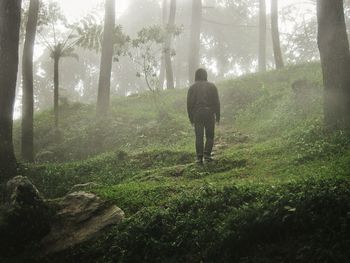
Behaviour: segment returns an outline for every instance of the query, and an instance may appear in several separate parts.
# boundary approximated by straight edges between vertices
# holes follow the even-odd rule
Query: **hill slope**
[[[350,136],[344,132],[329,134],[322,130],[322,83],[319,65],[313,64],[288,68],[280,71],[248,76],[218,84],[223,108],[223,120],[217,131],[215,152],[217,161],[203,167],[194,166],[194,135],[187,119],[185,106],[186,90],[169,91],[162,93],[156,105],[151,94],[113,99],[111,115],[104,120],[95,121],[93,107],[86,105],[65,105],[61,110],[61,137],[58,144],[50,126],[52,112],[38,114],[35,122],[37,159],[41,164],[23,165],[21,173],[30,177],[46,197],[53,198],[64,195],[76,183],[94,182],[99,185],[89,189],[119,206],[126,212],[128,219],[96,242],[77,248],[67,254],[57,256],[57,262],[74,262],[77,258],[86,262],[317,262],[350,262],[349,214],[350,208],[349,173],[350,169]],[[57,162],[53,165],[44,161]]]

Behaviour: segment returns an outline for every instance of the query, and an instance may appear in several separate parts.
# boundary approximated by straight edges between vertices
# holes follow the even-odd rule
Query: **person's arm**
[[[188,91],[187,98],[187,110],[189,119],[192,125],[194,123],[193,110],[194,103],[193,100],[194,100],[193,89],[191,86]]]
[[[216,118],[216,122],[220,123],[221,113],[221,109],[219,96],[217,87],[214,84],[214,111]]]

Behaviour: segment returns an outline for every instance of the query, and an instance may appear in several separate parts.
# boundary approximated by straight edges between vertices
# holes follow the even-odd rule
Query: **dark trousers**
[[[194,118],[194,123],[196,139],[196,148],[197,158],[210,157],[211,157],[211,155],[214,143],[215,118],[213,113],[209,110],[203,109],[204,110],[199,110],[195,113]],[[204,133],[206,138],[205,147],[204,145]]]

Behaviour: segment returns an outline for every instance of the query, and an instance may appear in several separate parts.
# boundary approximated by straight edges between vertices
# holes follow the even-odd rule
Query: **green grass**
[[[349,212],[350,135],[346,132],[326,133],[322,127],[322,82],[320,66],[316,64],[308,64],[262,74],[255,74],[236,79],[218,83],[222,104],[222,122],[216,133],[215,163],[201,167],[194,165],[194,135],[186,115],[186,90],[164,91],[160,98],[162,112],[157,111],[150,93],[127,98],[113,98],[111,114],[104,120],[95,121],[93,106],[74,104],[61,107],[61,140],[56,144],[51,125],[52,112],[38,113],[35,122],[35,145],[38,163],[33,165],[22,164],[21,173],[28,176],[47,198],[63,197],[75,184],[94,182],[98,186],[88,189],[120,207],[126,212],[127,218],[125,222],[94,242],[57,256],[56,262],[84,260],[80,262],[301,262],[348,262],[350,258],[348,247],[350,243]],[[300,96],[293,91],[292,85],[296,80],[306,80],[307,86]],[[16,146],[20,147],[18,123],[15,128]]]

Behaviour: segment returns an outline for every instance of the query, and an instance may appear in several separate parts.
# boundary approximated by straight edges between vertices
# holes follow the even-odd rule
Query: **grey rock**
[[[37,244],[45,236],[49,233],[51,216],[49,208],[40,195],[38,190],[30,181],[27,177],[17,176],[10,180],[6,185],[6,193],[5,204],[0,222],[0,254],[4,254],[5,256],[12,257],[24,251],[29,244]]]
[[[80,191],[69,194],[57,202],[57,211],[52,224],[50,233],[40,242],[44,248],[43,254],[48,254],[63,251],[76,245],[83,243],[96,237],[103,233],[106,228],[120,223],[125,217],[124,213],[121,209],[102,200],[100,198],[93,194]]]
[[[70,193],[81,191],[85,191],[99,186],[99,184],[93,182],[89,182],[87,183],[74,185],[69,192]]]
[[[5,201],[6,205],[11,206],[35,206],[39,205],[41,206],[44,202],[38,190],[31,182],[27,177],[20,176],[16,176],[7,183],[6,188],[6,197]]]
[[[105,232],[107,228],[120,223],[125,217],[124,213],[120,208],[105,201],[94,194],[81,191],[71,193],[60,199],[52,200],[44,200],[41,196],[37,188],[32,184],[28,178],[21,176],[17,176],[8,182],[6,186],[6,215],[3,219],[3,224],[0,224],[0,244],[4,244],[3,249],[7,247],[15,248],[16,253],[23,250],[27,244],[41,244],[41,257],[68,249],[97,237]],[[92,185],[84,185],[87,187]]]

